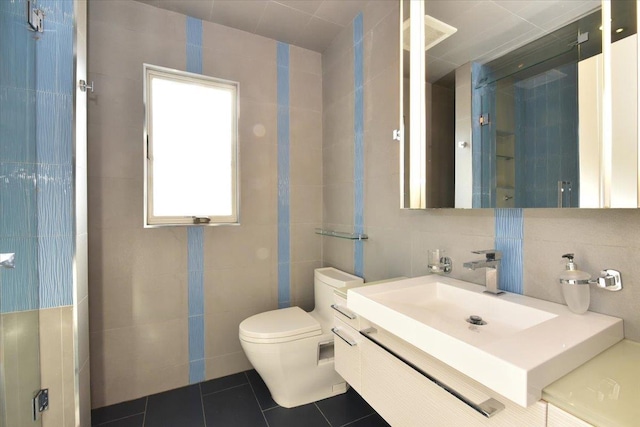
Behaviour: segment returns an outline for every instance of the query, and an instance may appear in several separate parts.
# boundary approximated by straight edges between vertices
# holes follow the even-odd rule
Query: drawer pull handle
[[[340,333],[338,328],[337,327],[333,327],[331,330],[335,335],[341,339],[350,346],[352,347],[357,345],[357,343],[349,338],[346,337]]]
[[[414,364],[398,354],[370,335],[376,332],[375,328],[368,328],[360,331],[360,334],[376,345],[407,365],[435,384],[487,418],[489,418],[496,414],[505,408],[503,404],[495,399],[490,398],[483,402],[476,404],[464,396],[459,392],[443,383]]]
[[[332,304],[331,307],[333,309],[349,319],[353,320],[356,319],[356,315],[353,313],[343,308],[342,308],[336,304]]]

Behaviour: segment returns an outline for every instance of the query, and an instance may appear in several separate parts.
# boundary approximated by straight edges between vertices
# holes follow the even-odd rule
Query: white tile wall
[[[188,384],[187,241],[185,228],[142,229],[143,180],[142,137],[143,133],[142,62],[180,69],[186,68],[185,16],[137,2],[113,1],[90,3],[90,77],[97,85],[89,103],[89,251],[92,399],[94,408]],[[203,21],[203,73],[240,82],[239,120],[241,225],[205,228],[204,258],[206,379],[218,377],[250,368],[239,345],[238,324],[247,316],[277,307],[277,130],[276,40]],[[292,299],[308,307],[313,307],[313,267],[321,265],[321,238],[312,232],[322,222],[322,81],[321,54],[292,46],[290,51],[291,129],[291,163],[292,279]],[[232,2],[215,6],[213,13],[234,15],[252,2]]]

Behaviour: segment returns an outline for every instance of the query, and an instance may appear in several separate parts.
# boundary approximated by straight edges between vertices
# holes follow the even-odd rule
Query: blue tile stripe
[[[204,381],[205,377],[205,369],[200,369],[200,366],[204,367],[205,363],[204,352],[204,337],[205,333],[204,328],[204,315],[199,315],[197,316],[191,316],[188,318],[189,336],[189,366],[190,364],[189,381],[190,384],[198,383]],[[198,369],[192,370],[194,367]]]
[[[482,130],[478,120],[472,120],[472,139],[473,143],[472,150],[472,208],[482,208],[482,177],[481,170],[482,154],[481,150],[482,146]],[[480,81],[483,77],[483,68],[479,63],[473,62],[472,67],[472,118],[479,118],[482,111],[482,97],[483,89],[479,87]]]
[[[291,269],[290,260],[290,126],[289,47],[286,43],[278,42],[277,47],[277,134],[278,180],[278,308],[289,307],[291,302],[290,291],[290,273]]]
[[[501,274],[499,280],[499,288],[505,291],[522,294],[523,292],[523,246],[524,230],[523,209],[495,209],[495,245],[496,249],[502,251],[503,256],[501,264]]]
[[[186,39],[187,43],[186,47],[187,61],[187,71],[202,74],[202,21],[199,19],[187,17],[186,24]]]
[[[364,50],[363,41],[363,16],[360,12],[353,21],[354,27],[353,33],[354,51],[354,86],[355,90],[354,109],[354,231],[357,233],[364,233],[364,89],[363,54]],[[364,274],[364,250],[363,241],[357,239],[354,243],[354,273],[362,277]]]
[[[205,358],[204,354],[205,342],[204,299],[204,227],[188,227],[187,238],[188,253],[187,257],[188,267],[188,300],[189,320],[188,324],[189,340],[189,384],[205,381]],[[202,21],[188,16],[186,22],[186,46],[187,72],[202,74]]]
[[[200,382],[205,380],[204,367],[204,351],[205,341],[204,318],[204,227],[188,227],[188,280],[189,340],[189,357],[190,367],[189,380],[191,384]]]
[[[188,286],[188,302],[189,316],[204,315],[204,264],[203,260],[204,248],[204,238],[203,227],[188,227]]]

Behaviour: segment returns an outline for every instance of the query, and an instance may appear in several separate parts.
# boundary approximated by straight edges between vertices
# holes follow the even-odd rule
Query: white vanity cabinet
[[[356,391],[361,392],[360,348],[363,339],[359,333],[359,320],[357,316],[346,309],[346,299],[336,295],[334,299],[335,302],[333,306],[335,311],[333,331],[335,335],[334,341],[335,369]]]
[[[393,426],[409,427],[448,426],[522,426],[533,427],[546,425],[547,416],[546,403],[542,401],[525,408],[511,402],[391,334],[379,328],[354,313],[347,312],[348,318],[336,310],[335,317],[335,332],[341,336],[335,336],[335,367],[338,373],[388,422]],[[419,372],[415,368],[421,370],[473,403],[479,403],[494,399],[503,404],[504,408],[489,419]],[[377,343],[370,340],[359,332],[368,330]],[[337,306],[346,307],[345,300],[336,295]]]

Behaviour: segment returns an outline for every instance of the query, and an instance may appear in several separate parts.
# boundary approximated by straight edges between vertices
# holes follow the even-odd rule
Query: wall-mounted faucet
[[[499,278],[501,257],[503,252],[493,249],[488,250],[472,251],[472,253],[485,255],[485,259],[467,262],[463,264],[464,267],[475,271],[478,268],[486,268],[485,275],[485,283],[486,289],[484,292],[496,295],[504,293],[498,289]]]
[[[15,268],[15,253],[0,253],[0,267],[9,268]]]

